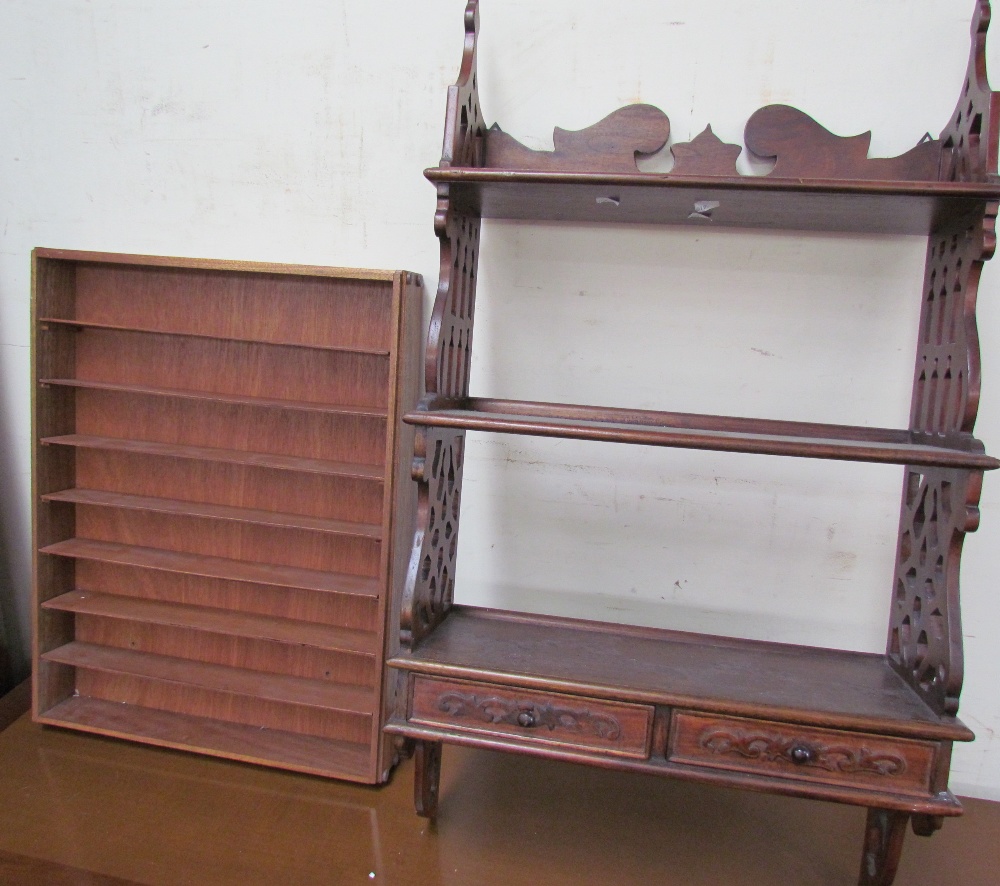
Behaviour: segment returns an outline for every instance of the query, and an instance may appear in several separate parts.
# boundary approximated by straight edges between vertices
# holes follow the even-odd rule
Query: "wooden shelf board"
[[[800,724],[853,729],[925,739],[972,740],[973,734],[957,720],[937,716],[890,667],[883,655],[814,648],[456,606],[441,625],[412,652],[401,652],[388,662],[393,667],[425,674],[570,693],[613,700],[641,702],[758,718],[786,719]]]
[[[143,652],[73,641],[41,655],[45,661],[112,674],[120,674],[266,700],[355,714],[370,715],[375,711],[375,694],[373,690],[318,680],[250,670]]]
[[[36,247],[33,252],[37,258],[78,263],[138,266],[156,268],[171,268],[206,271],[257,274],[281,274],[291,276],[322,277],[350,280],[367,280],[391,283],[399,272],[386,270],[332,267],[235,260],[225,260],[187,257],[109,253]]]
[[[489,218],[521,220],[545,220],[606,223],[681,224],[697,228],[728,227],[926,235],[946,220],[982,212],[986,203],[1000,200],[1000,186],[993,182],[971,183],[813,179],[774,179],[764,176],[683,176],[648,173],[623,173],[549,172],[455,167],[426,169],[425,176],[437,185],[447,185],[450,199],[455,207]],[[719,202],[709,220],[692,217],[695,201]]]
[[[75,590],[41,603],[43,609],[67,612],[140,623],[189,629],[225,635],[370,656],[377,655],[377,637],[374,633],[335,626],[260,615],[252,613],[85,591]]]
[[[403,420],[417,426],[443,427],[490,432],[670,447],[895,464],[990,470],[1000,467],[1000,461],[976,451],[913,443],[908,431],[649,411],[475,398],[466,401],[408,413]]]
[[[80,696],[74,696],[59,703],[37,717],[37,721],[48,725],[68,727],[110,737],[123,738],[175,749],[210,754],[243,762],[263,764],[316,775],[371,782],[369,746],[269,729]]]
[[[261,563],[93,540],[75,538],[48,545],[39,549],[40,553],[199,576],[208,578],[367,597],[379,597],[379,580],[296,567]]]
[[[73,488],[41,495],[43,501],[69,503],[184,516],[232,521],[288,529],[296,529],[363,538],[379,541],[382,536],[382,526],[293,514],[207,503],[133,495],[97,490]]]
[[[41,386],[67,387],[174,398],[199,400],[231,405],[271,408],[368,418],[386,419],[388,414],[385,409],[325,404],[307,401],[287,400],[193,390],[177,389],[64,378],[46,378],[38,380]]]
[[[39,327],[43,329],[48,325],[82,329],[96,329],[147,334],[246,342],[258,345],[302,348],[315,350],[362,354],[383,357],[387,357],[390,353],[388,349],[329,345],[285,340],[275,340],[210,334],[196,331],[178,331],[167,329],[145,328],[128,325],[113,324],[76,319],[52,317],[40,317],[37,321]]]
[[[116,438],[72,434],[41,438],[41,445],[58,445],[117,451],[139,454],[193,460],[222,462],[264,468],[347,477],[382,482],[384,478],[384,469],[377,466],[335,462],[326,460],[264,453]]]

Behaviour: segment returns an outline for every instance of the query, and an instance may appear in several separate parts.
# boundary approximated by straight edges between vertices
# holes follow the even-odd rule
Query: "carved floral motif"
[[[551,731],[591,732],[602,740],[615,741],[621,736],[621,726],[615,718],[607,714],[595,713],[585,709],[577,710],[523,700],[519,701],[490,696],[483,697],[470,693],[448,692],[438,699],[438,709],[457,719],[468,717],[492,724],[504,724],[528,728],[544,727]]]
[[[847,773],[865,773],[890,777],[900,775],[908,769],[905,759],[891,752],[875,751],[862,747],[854,748],[844,745],[826,745],[811,739],[794,738],[758,730],[751,731],[727,728],[710,728],[699,737],[699,747],[720,755],[736,755],[749,759],[781,764],[819,768],[832,772]]]

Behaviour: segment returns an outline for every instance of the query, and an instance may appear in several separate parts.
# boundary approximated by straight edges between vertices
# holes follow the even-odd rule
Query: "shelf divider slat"
[[[222,665],[74,641],[42,654],[41,658],[47,661],[87,669],[144,678],[267,700],[364,715],[372,715],[374,708],[373,692],[367,689],[317,680],[241,669]]]
[[[75,538],[54,543],[39,549],[40,553],[70,558],[95,561],[155,570],[195,575],[208,578],[367,597],[378,597],[380,592],[378,580],[297,567],[238,560],[86,539]]]
[[[285,340],[275,340],[211,334],[192,330],[175,330],[150,328],[90,321],[70,318],[48,317],[40,317],[37,322],[40,327],[47,325],[70,327],[81,329],[93,329],[159,335],[246,342],[258,345],[302,348],[316,350],[363,354],[385,357],[389,355],[388,349],[344,346],[316,343],[307,343]]]
[[[211,754],[239,761],[271,765],[311,774],[368,781],[370,747],[349,742],[245,725],[212,718],[177,713],[83,696],[73,696],[46,710],[39,718],[40,722],[182,750]]]
[[[282,409],[360,417],[386,419],[387,411],[383,409],[326,404],[317,402],[285,400],[252,396],[183,389],[162,388],[149,386],[63,378],[45,378],[38,381],[43,386],[67,387],[163,397],[209,401],[223,404]]]
[[[174,515],[225,520],[289,529],[297,529],[378,540],[382,537],[382,526],[302,515],[192,501],[160,498],[80,488],[73,488],[45,494],[40,497],[47,501],[155,512]]]
[[[1000,462],[976,449],[970,436],[968,450],[914,443],[908,431],[734,417],[728,417],[479,398],[408,413],[403,419],[414,425],[583,440],[878,463],[990,470],[1000,467]]]
[[[375,633],[335,626],[260,615],[252,613],[80,590],[75,590],[41,603],[44,609],[171,627],[177,627],[258,640],[265,640],[369,656],[377,654]]]
[[[223,462],[255,467],[348,477],[381,482],[384,477],[383,469],[377,466],[336,462],[320,459],[236,450],[86,435],[72,434],[43,438],[39,441],[44,445],[58,445],[117,451],[148,455],[194,460]]]

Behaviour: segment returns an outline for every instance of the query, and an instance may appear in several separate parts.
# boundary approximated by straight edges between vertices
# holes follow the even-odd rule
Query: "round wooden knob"
[[[794,764],[799,765],[804,765],[810,763],[814,760],[816,755],[813,749],[803,744],[797,744],[792,747],[789,752],[789,757]]]
[[[536,725],[536,718],[533,712],[529,710],[523,710],[518,713],[517,720],[518,725],[525,728],[530,728]]]

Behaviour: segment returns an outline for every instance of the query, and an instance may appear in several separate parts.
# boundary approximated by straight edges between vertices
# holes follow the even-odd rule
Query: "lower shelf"
[[[245,762],[260,763],[315,775],[370,782],[370,750],[368,744],[358,744],[227,722],[80,696],[74,696],[58,704],[37,718],[38,722],[171,748],[202,753]]]
[[[962,807],[946,789],[951,743],[975,737],[960,721],[934,713],[888,664],[884,656],[487,610],[458,606],[414,651],[397,654],[388,665],[409,673],[406,706],[388,723],[387,732],[425,741],[476,745],[775,792],[936,815],[958,815]]]

